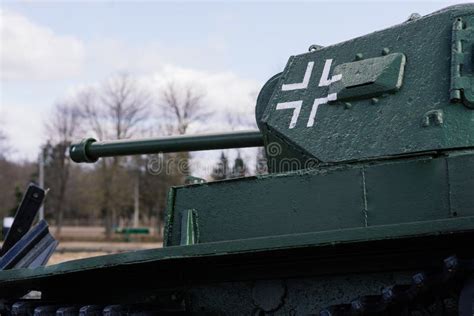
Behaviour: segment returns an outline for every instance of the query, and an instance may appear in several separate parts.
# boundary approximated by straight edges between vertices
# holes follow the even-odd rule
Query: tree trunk
[[[139,225],[139,206],[140,208],[139,201],[139,174],[137,171],[134,188],[134,210],[133,223],[133,227],[137,228]]]
[[[113,224],[111,204],[110,202],[112,194],[111,190],[112,182],[112,175],[113,169],[107,167],[107,163],[106,159],[102,159],[101,164],[102,162],[102,171],[103,175],[102,178],[103,181],[101,190],[103,190],[101,211],[103,216],[104,216],[105,236],[107,240],[110,240],[112,236],[112,228]]]
[[[59,181],[58,196],[56,208],[56,234],[58,238],[60,237],[64,214],[64,203],[66,194],[66,190],[69,177],[69,170],[70,164],[65,160],[69,158],[67,158],[65,153],[67,148],[69,147],[69,143],[65,143],[60,145],[60,149],[59,166],[58,170],[59,174]]]

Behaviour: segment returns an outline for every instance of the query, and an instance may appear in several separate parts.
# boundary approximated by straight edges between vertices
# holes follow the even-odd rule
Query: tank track
[[[0,315],[4,316],[92,316],[139,316],[166,315],[189,315],[185,311],[167,310],[161,307],[150,304],[129,304],[107,305],[94,304],[92,305],[79,305],[62,304],[55,302],[49,302],[38,299],[28,300],[18,300],[13,303],[3,302],[0,306]]]
[[[462,260],[455,256],[451,256],[443,260],[442,264],[436,269],[413,274],[411,284],[396,284],[382,289],[380,295],[370,295],[359,297],[346,304],[340,304],[327,307],[320,312],[319,316],[346,316],[377,315],[418,316],[433,315],[448,316],[452,315],[465,316],[474,316],[474,259]],[[128,304],[119,304],[99,301],[93,302],[72,302],[66,302],[50,301],[46,299],[28,299],[0,300],[0,315],[5,316],[78,316],[98,316],[139,315],[143,316],[152,315],[187,315],[186,308],[182,298],[176,297],[173,304],[160,302]]]
[[[461,260],[455,256],[451,256],[443,260],[442,266],[437,269],[413,274],[411,284],[396,284],[382,289],[380,295],[369,295],[356,298],[349,303],[329,306],[320,312],[319,316],[341,316],[386,315],[420,316],[433,315],[448,316],[453,315],[474,316],[474,280],[473,276],[474,266],[474,259]]]

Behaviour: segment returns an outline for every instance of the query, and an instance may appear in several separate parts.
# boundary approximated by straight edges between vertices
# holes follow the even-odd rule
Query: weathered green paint
[[[259,108],[266,107],[262,120],[263,133],[271,135],[269,141],[283,143],[323,162],[338,162],[395,155],[401,155],[433,150],[441,150],[474,146],[474,111],[458,103],[451,103],[450,91],[452,64],[451,60],[453,23],[458,17],[471,22],[474,6],[466,5],[451,8],[371,34],[314,51],[291,57],[267,105],[258,104]],[[340,86],[345,80],[362,83],[370,80],[354,78],[355,74],[347,73],[351,78],[342,79],[320,87],[321,80],[335,78],[341,68],[387,57],[393,54],[403,54],[406,58],[403,77],[403,83],[397,92],[388,93],[372,98],[374,84],[357,87],[357,96],[367,93],[368,97],[356,100],[344,89],[340,90]],[[471,48],[470,39],[466,43],[462,56],[466,62],[462,82],[466,82],[465,97],[472,86]],[[344,98],[350,98],[349,104],[345,101],[329,100],[327,104],[321,104],[317,109],[313,126],[309,127],[311,110],[316,99],[325,98],[339,90]],[[301,108],[294,127],[290,128],[290,122],[294,113],[292,108],[277,110],[278,103],[302,101]],[[283,90],[284,85],[303,82],[303,78],[311,61],[313,65],[307,87],[295,90]],[[424,118],[428,112],[433,110],[443,114],[440,124],[423,125]],[[360,78],[370,78],[371,69],[360,68]],[[327,78],[322,73],[327,60],[333,60]],[[472,34],[472,26],[462,32]],[[271,171],[279,172],[278,166]]]
[[[192,245],[199,242],[199,229],[197,219],[197,212],[192,209],[184,210],[181,214],[181,231],[180,235],[181,239],[179,244],[183,246],[188,245]]]
[[[174,213],[170,208],[174,205],[175,197],[175,190],[172,189],[174,188],[170,188],[167,195],[166,205],[165,220],[165,227],[163,237],[163,246],[165,247],[169,246],[169,241],[167,236],[169,236],[170,232],[173,228],[172,226],[175,220]]]
[[[453,24],[452,37],[451,71],[451,100],[455,102],[463,102],[467,107],[474,108],[474,59],[472,46],[474,43],[474,16],[464,16],[456,18]]]
[[[151,262],[155,262],[158,266],[162,261],[188,258],[229,256],[237,254],[246,254],[261,252],[267,252],[271,250],[286,250],[313,247],[333,246],[373,241],[400,239],[417,237],[451,235],[453,231],[470,231],[474,226],[474,215],[462,218],[455,218],[423,222],[416,222],[397,225],[387,225],[362,228],[353,228],[349,229],[286,235],[272,237],[256,238],[197,244],[188,246],[175,246],[158,249],[146,250],[76,260],[56,265],[34,269],[21,269],[0,271],[0,287],[17,281],[33,279],[45,279],[52,276],[97,269],[102,270],[112,267]]]
[[[474,172],[474,151],[465,151],[461,156],[458,152],[452,157],[449,153],[440,157],[429,155],[402,159],[329,166],[288,173],[246,178],[174,188],[174,202],[169,208],[172,229],[168,231],[168,245],[179,245],[181,240],[180,213],[193,207],[199,215],[200,243],[312,232],[336,230],[340,232],[349,228],[389,225],[445,219],[466,216],[474,216],[474,195],[471,194],[474,181],[471,176]]]
[[[329,86],[329,93],[337,93],[337,100],[342,101],[349,101],[357,99],[366,99],[370,97],[380,96],[385,93],[392,93],[398,91],[402,85],[406,58],[404,54],[400,53],[394,53],[386,56],[370,58],[363,60],[341,64],[335,67],[333,76],[341,75],[341,79]]]

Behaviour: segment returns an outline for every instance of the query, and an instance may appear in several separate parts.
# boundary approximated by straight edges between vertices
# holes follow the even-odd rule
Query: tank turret
[[[474,117],[472,92],[474,71],[472,54],[474,19],[470,8],[464,7],[467,11],[447,14],[434,14],[421,18],[416,18],[391,28],[328,47],[291,57],[282,73],[271,79],[263,88],[257,104],[257,117],[266,145],[278,142],[284,149],[280,158],[295,158],[303,161],[312,158],[322,163],[344,162],[382,157],[411,155],[431,151],[443,151],[474,146]],[[280,171],[277,166],[273,171]]]

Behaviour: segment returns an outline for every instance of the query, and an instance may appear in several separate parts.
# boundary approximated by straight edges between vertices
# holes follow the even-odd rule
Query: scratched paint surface
[[[310,156],[325,162],[332,162],[411,153],[415,152],[451,148],[474,146],[474,111],[460,104],[450,103],[451,43],[453,22],[456,16],[474,14],[474,5],[467,5],[404,23],[392,28],[315,51],[291,57],[264,113],[262,125],[269,141],[283,142]],[[342,64],[382,56],[389,53],[403,53],[406,57],[403,84],[398,92],[382,95],[375,99],[369,98],[342,102],[337,100],[337,94],[330,92],[332,86],[340,83],[343,75],[332,73],[335,67]],[[423,125],[423,120],[427,112],[433,110],[441,111],[443,118],[442,124]]]
[[[474,180],[468,180],[468,175],[474,173],[474,160],[472,151],[459,155],[437,158],[427,156],[416,159],[407,159],[375,163],[364,163],[347,166],[336,166],[282,175],[248,178],[176,188],[173,205],[168,209],[173,214],[168,238],[168,245],[180,245],[181,216],[187,209],[194,209],[197,213],[200,243],[325,231],[337,231],[341,232],[345,229],[416,222],[432,221],[464,216],[474,216],[474,196],[468,193]]]

